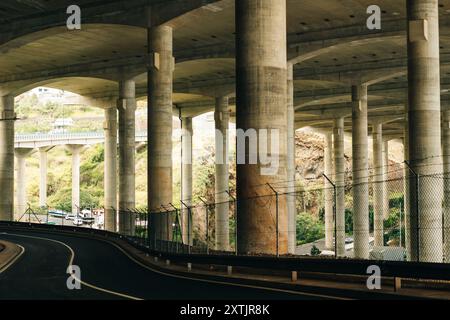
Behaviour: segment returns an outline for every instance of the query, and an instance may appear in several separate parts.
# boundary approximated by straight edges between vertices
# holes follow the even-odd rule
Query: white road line
[[[16,256],[10,261],[0,269],[0,274],[4,272],[16,262],[24,253],[25,252],[25,248],[23,246],[16,244],[21,250],[19,254]]]
[[[75,256],[74,250],[68,245],[66,243],[56,240],[48,238],[43,237],[29,236],[17,234],[7,233],[4,234],[8,235],[36,239],[48,241],[56,243],[61,245],[65,247],[69,250],[71,255],[69,260],[69,264],[68,267],[73,265],[73,263]],[[103,292],[118,296],[120,297],[129,299],[134,300],[142,300],[144,299],[140,298],[134,296],[128,295],[114,291],[102,288],[81,280],[73,276],[75,280],[79,281],[82,284],[90,288]]]

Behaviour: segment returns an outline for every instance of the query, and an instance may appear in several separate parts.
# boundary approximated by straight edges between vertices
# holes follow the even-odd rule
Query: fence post
[[[269,184],[271,183],[267,183],[268,187],[275,193],[276,201],[276,253],[277,259],[279,256],[279,195],[277,191]]]
[[[336,213],[337,195],[337,191],[335,183],[330,179],[327,175],[323,174],[323,177],[332,185],[333,189],[333,209],[334,229],[334,244],[335,258],[337,258],[337,224]]]
[[[175,215],[174,223],[172,225],[172,245],[174,241],[176,244],[176,252],[178,252],[178,247],[177,232],[178,226],[177,228],[178,222],[178,209],[171,203],[168,204],[176,211],[174,211]],[[175,242],[174,240],[175,238]]]
[[[191,254],[191,234],[190,230],[191,226],[191,208],[185,204],[181,199],[180,202],[180,203],[186,207],[187,211],[187,234],[188,250],[188,254]]]
[[[229,195],[229,197],[233,199],[234,203],[234,207],[235,223],[235,254],[237,257],[238,253],[238,224],[237,207],[238,203],[236,198],[232,196],[228,189],[224,191]]]
[[[408,161],[404,161],[404,162],[407,166],[410,172],[414,175],[415,181],[415,196],[416,218],[416,248],[417,262],[420,262],[420,206],[419,208],[420,202],[419,197],[420,181],[420,177],[418,173],[413,169]],[[410,209],[410,217],[411,215],[411,207]]]
[[[199,199],[205,206],[205,210],[206,210],[205,214],[206,230],[206,247],[207,255],[209,255],[209,206],[200,196]]]

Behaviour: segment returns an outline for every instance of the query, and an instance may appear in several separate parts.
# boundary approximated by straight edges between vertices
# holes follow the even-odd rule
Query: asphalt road
[[[289,300],[296,299],[301,300],[320,299],[320,297],[307,294],[282,291],[273,291],[262,288],[237,286],[227,284],[207,282],[165,275],[148,269],[138,264],[113,245],[99,240],[33,232],[21,232],[13,231],[6,233],[0,232],[0,239],[16,243],[24,247],[25,251],[21,257],[5,271],[0,274],[0,299],[144,299],[159,299],[208,300],[212,299],[227,300],[244,300],[248,299],[261,300]],[[69,276],[65,271],[73,258],[73,264],[80,267],[81,273],[81,290],[69,290],[66,283]]]

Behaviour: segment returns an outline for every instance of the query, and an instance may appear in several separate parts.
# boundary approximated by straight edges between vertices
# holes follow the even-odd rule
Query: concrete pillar
[[[148,47],[149,53],[148,76],[148,192],[148,207],[155,210],[172,202],[172,132],[173,128],[172,121],[172,91],[173,73],[175,64],[173,56],[173,43],[172,28],[167,26],[162,26],[148,29]],[[170,221],[162,221],[159,216],[154,216],[152,222],[155,227],[150,230],[163,239],[170,239],[171,235],[171,231],[167,232],[166,224],[171,225]]]
[[[45,147],[41,147],[43,148],[39,148],[39,154],[40,172],[39,193],[39,206],[42,207],[46,207],[47,205],[47,185],[48,163],[48,151],[52,148]]]
[[[182,138],[182,179],[181,183],[182,189],[181,198],[188,207],[192,206],[193,187],[192,185],[193,181],[192,176],[192,142],[193,136],[192,117],[185,117],[181,119],[183,135]],[[188,209],[183,206],[182,215],[182,227],[183,243],[187,244],[189,239],[189,244],[193,245],[193,236],[192,232],[193,228],[192,219],[192,214],[190,215]]]
[[[444,258],[446,263],[450,263],[450,110],[446,110],[448,111],[444,111],[443,128],[442,141],[443,150],[444,178],[444,200],[443,204],[444,212],[443,214],[444,218],[444,228],[443,232],[444,240]]]
[[[411,167],[420,177],[418,199],[416,199],[416,188],[410,188],[411,234],[412,259],[424,262],[442,262],[442,216],[443,180],[429,175],[442,173],[441,126],[439,125],[441,116],[440,97],[439,15],[438,0],[411,0],[406,2],[409,27],[408,32],[408,94],[409,136],[409,159]]]
[[[384,190],[383,177],[384,179],[383,170],[383,154],[382,150],[383,148],[382,127],[382,123],[373,123],[373,166],[374,170],[373,185],[373,197],[374,219],[374,246],[384,246],[384,227],[383,222],[384,218],[383,209]]]
[[[334,250],[333,237],[334,239],[334,213],[333,209],[334,205],[334,191],[333,187],[329,181],[324,178],[325,193],[324,198],[325,196],[325,248],[328,250]],[[325,134],[324,165],[324,174],[332,180],[333,174],[333,141],[331,132],[330,133]]]
[[[228,108],[228,98],[224,97],[218,97],[216,99],[214,119],[215,117],[215,148],[216,152],[215,177],[215,200],[216,204],[215,213],[215,244],[216,250],[230,250],[229,231],[229,196],[227,192],[229,191],[229,155],[228,132],[229,120],[230,114]]]
[[[405,246],[407,254],[407,260],[411,262],[411,252],[410,229],[411,231],[410,224],[411,217],[410,214],[410,188],[411,180],[410,171],[407,165],[404,163],[403,170],[404,192],[404,206],[405,228]],[[409,149],[408,145],[409,141],[408,132],[409,128],[408,121],[408,116],[406,116],[405,119],[404,135],[403,142],[404,158],[404,162],[409,162]]]
[[[0,98],[0,188],[1,192],[0,203],[0,220],[5,221],[12,221],[14,216],[14,122],[16,116],[14,110],[14,96],[5,96]]]
[[[255,195],[262,195],[273,194],[267,183],[284,190],[287,186],[287,108],[281,107],[286,105],[287,77],[286,0],[241,0],[235,1],[236,13],[236,51],[237,83],[236,87],[237,99],[237,128],[245,132],[250,129],[254,130],[262,137],[260,129],[268,129],[270,136],[278,131],[279,137],[278,151],[271,154],[279,159],[279,163],[275,172],[268,173],[261,170],[268,167],[259,161],[255,164],[248,164],[249,148],[245,148],[246,164],[237,164],[238,238],[238,253],[258,253],[275,254],[278,247],[278,253],[285,254],[288,250],[288,222],[286,197],[280,197],[277,207],[275,196],[265,199],[272,204],[263,206],[260,201],[254,199]]]
[[[16,199],[17,203],[16,208],[16,219],[20,218],[24,214],[28,207],[27,202],[27,197],[26,188],[27,184],[26,167],[26,158],[30,156],[34,149],[28,148],[15,148],[15,154],[17,166],[16,179]]]
[[[117,167],[117,109],[113,107],[105,109],[105,114],[104,131],[105,135],[104,156],[104,229],[110,231],[115,232],[117,229]]]
[[[368,134],[367,85],[360,85],[358,86],[352,86],[352,127],[353,179],[353,224],[354,246],[354,257],[360,259],[369,259],[369,199],[368,176]]]
[[[389,218],[390,211],[389,204],[389,150],[389,141],[384,139],[383,144],[383,183],[382,181],[383,189],[383,219],[386,220]]]
[[[334,177],[336,188],[336,240],[337,256],[343,256],[346,254],[345,247],[345,167],[344,144],[344,118],[342,117],[335,120],[333,131],[334,155]]]
[[[135,82],[132,80],[124,80],[119,82],[119,97],[118,104],[119,126],[119,194],[118,198],[119,216],[119,232],[126,235],[134,235],[135,218],[134,214],[129,211],[135,209],[135,112],[136,108],[135,87]]]
[[[80,171],[81,153],[85,145],[66,145],[67,149],[71,152],[72,156],[72,213],[76,214],[80,207]]]
[[[295,184],[295,171],[296,167],[295,160],[295,121],[294,98],[294,89],[293,66],[292,64],[288,64],[287,73],[287,171],[288,177],[287,182],[288,186],[287,193],[288,193],[287,197],[288,223],[288,252],[291,254],[295,254],[296,248],[296,207]]]

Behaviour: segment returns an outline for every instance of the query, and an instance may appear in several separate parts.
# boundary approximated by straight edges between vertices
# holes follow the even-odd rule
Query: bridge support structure
[[[40,208],[47,207],[47,185],[48,163],[48,151],[52,149],[52,147],[43,147],[39,148],[39,166],[40,170],[39,193],[39,204]]]
[[[373,197],[374,219],[374,246],[384,246],[384,231],[383,224],[384,216],[383,212],[384,190],[384,185],[383,180],[384,176],[383,171],[383,140],[382,123],[378,122],[373,123],[372,137],[373,145],[373,166],[374,170],[373,185]]]
[[[27,185],[26,166],[26,160],[35,150],[31,148],[15,148],[15,156],[17,165],[16,176],[16,201],[17,201],[15,214],[16,218],[20,218],[24,214],[28,207],[27,202],[27,194],[26,189]]]
[[[229,155],[228,130],[230,114],[228,108],[228,97],[216,97],[215,102],[215,111],[214,115],[215,121],[215,149],[216,153],[215,176],[215,200],[216,204],[215,213],[215,228],[216,232],[215,245],[216,250],[230,250],[229,219]]]
[[[287,172],[287,108],[282,106],[286,106],[287,86],[287,74],[286,1],[272,0],[261,1],[257,0],[240,0],[235,2],[236,12],[236,67],[237,129],[245,132],[250,129],[256,131],[261,139],[260,129],[265,129],[270,131],[268,135],[277,132],[279,137],[278,151],[271,155],[278,157],[278,165],[275,172],[264,172],[264,165],[259,161],[255,164],[249,164],[249,148],[245,148],[245,163],[237,163],[237,227],[239,231],[237,242],[238,253],[251,253],[284,254],[288,253],[288,217],[286,197],[281,197],[275,206],[277,196],[273,195],[273,206],[261,206],[254,198],[256,194],[273,194],[273,190],[269,187],[271,183],[286,190]]]
[[[406,2],[408,25],[408,82],[409,164],[414,175],[419,176],[420,185],[410,188],[409,206],[410,214],[410,236],[411,260],[425,262],[442,262],[442,218],[443,180],[432,175],[442,174],[441,128],[440,123],[441,116],[440,89],[440,52],[439,29],[439,9],[437,0],[411,0]],[[420,188],[419,193],[416,188]]]
[[[122,80],[119,84],[118,114],[119,116],[119,194],[118,199],[119,217],[119,232],[126,235],[134,235],[135,219],[134,215],[130,210],[135,209],[135,112],[136,108],[135,85],[135,81],[131,80]]]
[[[193,202],[193,188],[192,184],[193,180],[192,171],[193,166],[192,163],[192,144],[193,134],[192,117],[185,117],[181,119],[182,129],[182,180],[181,184],[182,188],[181,197],[183,203],[181,213],[183,243],[191,245],[193,244],[193,236],[192,232],[193,228],[192,214],[190,208]]]
[[[149,27],[148,32],[148,120],[148,207],[153,213],[163,206],[167,206],[173,201],[172,172],[172,133],[173,129],[172,118],[172,113],[173,103],[172,99],[173,81],[173,72],[175,67],[175,63],[173,55],[173,31],[171,27],[167,26],[160,26],[156,27]],[[153,239],[159,236],[163,240],[167,240],[171,239],[171,223],[162,221],[161,216],[157,214],[151,216],[150,224],[155,227],[150,228],[151,233],[149,238]],[[166,222],[170,228],[165,227]]]
[[[335,203],[336,209],[335,221],[336,227],[336,256],[345,256],[346,252],[345,247],[345,173],[344,136],[344,117],[339,118],[335,119],[333,131],[334,155],[334,176],[336,188],[336,198]]]
[[[104,155],[104,229],[110,231],[115,232],[117,229],[117,154],[117,109],[113,107],[105,109],[105,115],[104,130],[105,134]]]
[[[14,110],[14,96],[4,96],[0,98],[0,188],[1,192],[0,203],[0,220],[7,221],[12,221],[14,216],[14,123],[16,116]]]
[[[72,213],[75,214],[80,210],[80,171],[81,153],[85,147],[84,145],[77,145],[66,145],[67,149],[71,152],[72,156]]]
[[[352,87],[352,122],[353,128],[352,133],[353,167],[353,186],[352,190],[353,194],[353,223],[354,245],[354,257],[360,259],[369,259],[369,199],[368,176],[368,114],[367,105],[368,101],[367,90],[367,85],[356,85]]]

